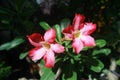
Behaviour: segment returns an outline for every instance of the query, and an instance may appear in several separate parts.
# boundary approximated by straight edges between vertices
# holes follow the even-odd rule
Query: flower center
[[[76,30],[78,31],[75,31],[73,34],[75,39],[76,38],[80,38],[81,33],[79,32],[81,31]]]
[[[47,42],[43,42],[43,47],[46,49],[50,49],[50,44]]]

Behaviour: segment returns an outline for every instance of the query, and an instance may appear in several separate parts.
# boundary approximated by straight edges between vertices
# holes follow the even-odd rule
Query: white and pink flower
[[[94,32],[96,29],[96,24],[91,23],[87,22],[84,23],[85,16],[84,18],[84,16],[80,14],[76,14],[74,20],[73,19],[73,23],[74,24],[70,25],[63,30],[63,34],[65,35],[65,38],[70,38],[68,39],[74,41],[72,42],[72,46],[76,53],[78,53],[82,50],[84,46],[95,46],[96,45],[93,37],[90,36],[90,34]]]
[[[36,47],[30,51],[29,52],[29,57],[34,61],[40,60],[42,57],[45,61],[45,66],[48,68],[50,68],[54,66],[55,62],[55,53],[60,53],[64,52],[64,47],[61,45],[55,42],[56,36],[56,31],[52,28],[48,30],[47,30],[44,35],[44,37],[42,37],[42,35],[38,33],[34,33],[31,35],[27,36],[30,43],[34,46]]]

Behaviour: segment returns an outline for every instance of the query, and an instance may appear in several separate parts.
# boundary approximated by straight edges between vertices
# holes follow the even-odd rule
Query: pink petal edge
[[[51,28],[45,32],[44,37],[45,41],[51,42],[55,42],[54,41],[56,37],[56,31],[52,28]]]
[[[80,31],[85,35],[89,35],[95,31],[96,29],[96,24],[90,23],[86,22],[88,23],[85,23],[83,27]]]
[[[96,44],[94,38],[90,37],[92,36],[86,35],[82,35],[81,39],[85,46],[96,46]]]
[[[47,51],[47,52],[44,57],[45,62],[45,66],[48,68],[52,68],[53,67],[55,63],[55,59],[54,52],[51,50]]]
[[[75,51],[77,54],[82,50],[84,45],[83,44],[81,40],[76,38],[76,39],[73,40],[72,46]]]
[[[75,30],[79,30],[80,25],[84,22],[85,18],[86,17],[81,14],[76,14],[73,20],[73,25]]]
[[[46,52],[44,48],[36,48],[32,49],[29,53],[29,57],[34,61],[40,60],[45,54]]]
[[[56,53],[61,53],[65,51],[63,50],[65,50],[63,46],[59,44],[51,44],[51,49]]]

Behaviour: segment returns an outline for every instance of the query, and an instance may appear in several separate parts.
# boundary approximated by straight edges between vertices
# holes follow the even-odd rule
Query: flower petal
[[[79,30],[79,28],[80,28],[82,23],[84,22],[85,18],[86,17],[80,14],[76,14],[73,21],[74,28],[75,30]]]
[[[88,35],[83,35],[82,34],[81,39],[85,46],[95,46],[96,44],[94,40],[95,39]]]
[[[77,38],[76,37],[73,41],[72,46],[77,54],[78,53],[83,49],[83,44],[81,40]]]
[[[80,30],[83,34],[88,35],[92,33],[96,30],[96,24],[90,23],[85,23],[83,28]]]
[[[36,48],[32,49],[29,53],[29,57],[34,61],[41,59],[45,54],[46,52],[44,48]]]
[[[68,27],[64,28],[65,29],[61,32],[66,36],[64,37],[71,38],[72,38],[72,32],[74,31],[73,26],[69,25]]]
[[[50,68],[54,66],[55,60],[54,52],[51,50],[47,51],[47,52],[44,57],[45,62],[45,66],[48,68]]]
[[[37,47],[40,46],[39,42],[43,41],[43,36],[42,38],[41,34],[37,33],[33,33],[32,35],[27,36],[29,41],[32,45]]]
[[[44,37],[45,41],[50,42],[54,42],[54,41],[56,37],[56,31],[52,28],[48,30],[47,30],[44,35]]]
[[[64,47],[62,45],[58,44],[51,44],[51,48],[54,52],[59,53],[65,52],[64,51]]]

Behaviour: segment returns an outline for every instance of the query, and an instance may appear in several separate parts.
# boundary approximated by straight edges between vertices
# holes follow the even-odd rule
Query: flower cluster
[[[45,66],[48,68],[50,68],[54,66],[55,62],[55,53],[59,54],[60,53],[64,53],[65,49],[65,47],[61,44],[56,41],[55,42],[56,36],[56,30],[53,28],[51,28],[45,32],[44,36],[42,36],[42,35],[38,33],[34,33],[31,35],[27,36],[30,43],[34,46],[35,46],[35,48],[29,51],[29,57],[34,61],[40,60],[42,57],[45,61]],[[91,32],[92,34],[96,29],[96,24],[95,24],[88,22],[84,22],[85,18],[84,16],[80,14],[76,14],[72,25],[68,25],[62,32],[65,36],[63,40],[71,40],[72,42],[72,47],[75,51],[75,53],[79,54],[81,50],[86,46],[94,46],[96,45],[94,40],[95,39],[90,36]]]

